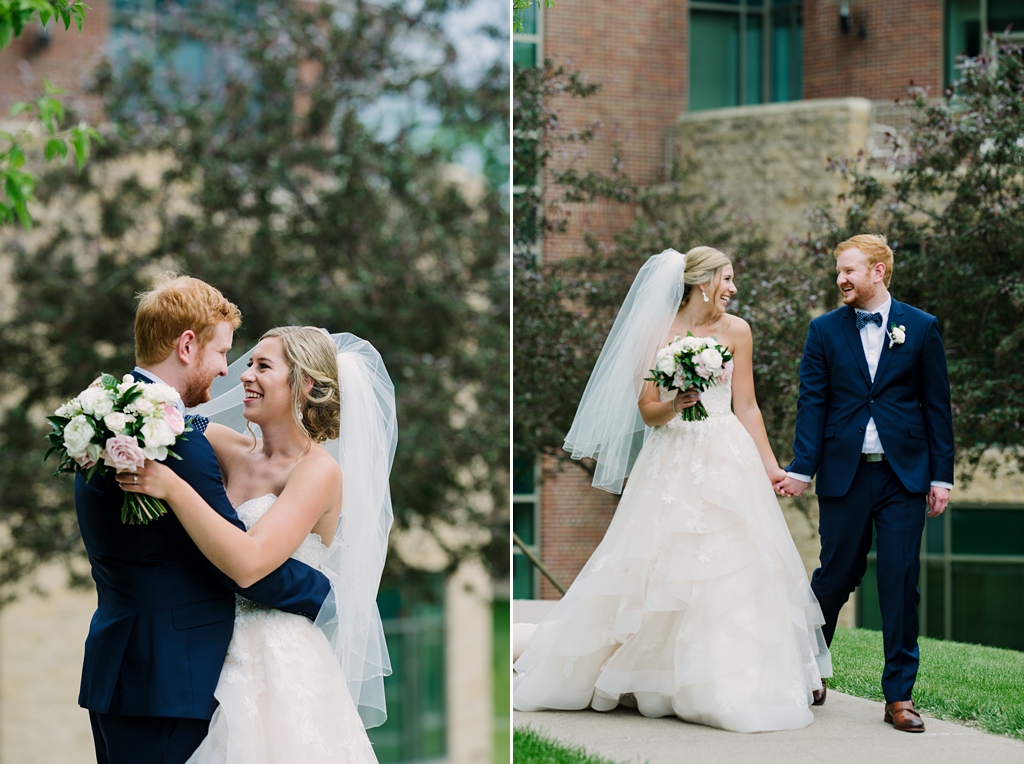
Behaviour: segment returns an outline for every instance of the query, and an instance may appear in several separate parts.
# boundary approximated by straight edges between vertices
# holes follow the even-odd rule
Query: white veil
[[[347,333],[329,335],[336,345],[341,395],[340,438],[323,444],[343,469],[343,502],[338,531],[320,566],[331,583],[331,591],[314,623],[324,631],[338,659],[365,728],[382,725],[387,717],[382,678],[392,671],[376,599],[388,544],[388,536],[393,518],[389,479],[397,443],[397,428],[394,388],[379,353],[366,341]],[[216,379],[211,390],[211,400],[189,412],[206,416],[212,421],[242,432],[247,424],[242,414],[244,392],[239,380],[252,354],[251,348],[230,366],[226,377]]]
[[[623,481],[628,475],[646,437],[646,430],[637,405],[644,386],[643,379],[652,367],[657,350],[667,342],[667,335],[681,302],[684,288],[685,256],[672,248],[649,258],[639,271],[620,309],[594,368],[563,446],[576,459],[591,457],[597,460],[593,486],[615,493],[621,493]]]

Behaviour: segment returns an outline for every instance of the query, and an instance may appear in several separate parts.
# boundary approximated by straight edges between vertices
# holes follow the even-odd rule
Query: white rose
[[[170,446],[174,444],[176,440],[175,436],[168,425],[163,420],[152,420],[143,425],[140,432],[145,443],[145,448],[154,448],[160,446]]]
[[[103,418],[104,423],[108,429],[116,435],[120,434],[126,429],[128,422],[128,417],[124,414],[120,412],[112,412]]]
[[[83,412],[101,418],[110,413],[113,409],[113,403],[104,389],[96,387],[90,387],[81,393],[78,399]]]
[[[174,389],[167,385],[157,383],[146,385],[142,396],[156,404],[162,404],[167,403],[173,405],[180,400],[180,394]]]
[[[158,446],[156,447],[145,447],[143,450],[147,459],[158,461],[162,461],[166,459],[168,452],[166,446]]]
[[[708,370],[714,373],[718,372],[722,367],[723,363],[723,358],[719,351],[713,348],[709,348],[702,351],[699,355]]]
[[[675,367],[675,360],[674,353],[668,348],[664,348],[658,352],[656,366],[657,370],[666,374],[670,374],[674,373]]]
[[[95,434],[95,430],[87,417],[79,414],[70,421],[63,431],[64,442],[69,454],[73,459],[87,454],[87,447]]]
[[[684,349],[691,352],[699,352],[704,347],[702,338],[688,336],[681,341]]]
[[[895,343],[900,344],[904,343],[906,338],[905,330],[905,326],[899,326],[893,328],[892,332]]]
[[[133,411],[144,416],[144,417],[152,415],[158,408],[158,404],[148,398],[144,394],[134,400],[130,407],[134,410]]]
[[[94,463],[98,463],[100,460],[104,450],[100,444],[89,443],[86,448],[86,453],[89,460]]]

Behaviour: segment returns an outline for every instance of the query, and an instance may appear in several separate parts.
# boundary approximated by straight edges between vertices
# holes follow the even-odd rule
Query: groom
[[[79,704],[89,710],[98,764],[183,764],[203,740],[217,702],[213,695],[227,651],[234,623],[235,592],[266,606],[315,618],[330,588],[323,574],[293,559],[248,589],[241,589],[204,558],[171,512],[147,525],[122,525],[120,511],[124,495],[114,478],[95,475],[88,483],[78,474],[75,487],[77,517],[97,587],[98,603],[87,638]],[[211,381],[226,374],[233,330],[241,324],[240,312],[217,289],[197,279],[166,274],[141,298],[136,315],[136,380],[165,382],[180,392],[184,409],[208,400]],[[206,418],[191,418],[193,430],[173,448],[183,460],[167,459],[165,463],[186,481],[217,511],[238,527],[244,528],[227,498],[216,457],[204,434]]]
[[[876,535],[878,591],[883,623],[885,720],[904,732],[924,732],[924,725],[911,698],[918,667],[919,549],[926,516],[937,517],[946,508],[953,479],[954,452],[949,383],[944,349],[935,317],[891,298],[888,290],[893,268],[893,254],[884,236],[862,234],[843,242],[835,249],[837,281],[845,305],[811,321],[800,367],[800,382],[793,461],[775,488],[782,496],[802,495],[816,473],[822,565],[814,572],[811,585],[825,615],[824,635],[831,644],[840,610],[865,573],[874,524]],[[824,702],[825,684],[815,695],[816,706]]]

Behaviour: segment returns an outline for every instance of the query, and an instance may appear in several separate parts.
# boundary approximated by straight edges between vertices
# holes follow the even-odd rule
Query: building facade
[[[1008,0],[694,0],[585,3],[580,0],[558,0],[552,8],[530,10],[524,34],[514,36],[514,63],[533,67],[546,59],[572,67],[602,87],[590,99],[555,98],[551,108],[569,130],[596,125],[603,140],[584,157],[555,156],[551,162],[607,171],[614,154],[631,178],[651,186],[665,181],[672,162],[694,156],[701,163],[693,182],[734,202],[768,233],[772,245],[781,252],[787,236],[807,233],[807,212],[815,205],[834,202],[843,180],[825,171],[830,157],[882,151],[884,137],[906,124],[906,113],[896,103],[913,85],[938,98],[955,78],[957,55],[994,51],[999,40],[1023,38],[1006,27],[1024,30],[1024,3]],[[969,490],[955,489],[950,512],[929,522],[923,550],[923,626],[927,635],[1024,649],[1024,487],[1005,474],[993,480],[980,475]],[[557,467],[553,460],[522,460],[516,467],[514,529],[564,587],[572,582],[609,525],[619,498],[591,488],[583,470]],[[638,212],[627,205],[605,202],[559,206],[570,222],[565,232],[546,236],[539,255],[546,263],[585,254],[584,232],[604,243],[633,222]],[[515,550],[513,597],[554,599],[559,593]],[[871,566],[858,596],[844,614],[841,623],[881,627]],[[782,507],[809,571],[817,559],[816,518]]]

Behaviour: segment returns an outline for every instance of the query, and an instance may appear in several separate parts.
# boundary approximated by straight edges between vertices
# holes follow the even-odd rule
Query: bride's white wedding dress
[[[215,693],[219,705],[212,718],[208,735],[187,764],[376,764],[376,758],[334,653],[321,630],[303,616],[265,608],[238,596],[232,638]],[[310,533],[291,557],[318,569],[326,550],[319,535]],[[277,498],[271,494],[242,503],[236,512],[248,529],[270,508]]]
[[[682,422],[678,417],[649,433],[606,535],[569,590],[537,628],[515,666],[513,704],[516,710],[613,708],[620,702],[636,706],[647,717],[675,715],[687,721],[743,732],[804,728],[813,721],[812,692],[831,671],[830,657],[820,627],[824,620],[753,440],[731,410],[731,386],[712,387],[701,396],[710,416],[702,422]]]

